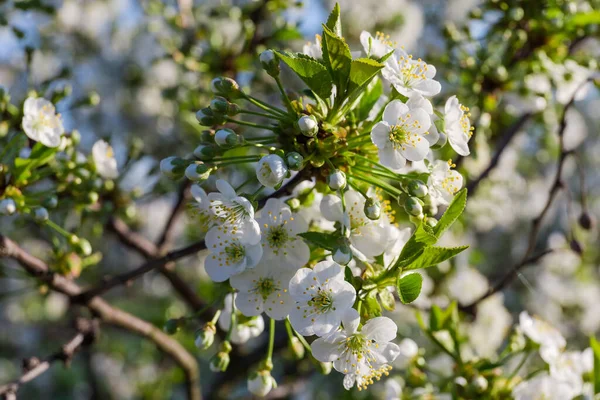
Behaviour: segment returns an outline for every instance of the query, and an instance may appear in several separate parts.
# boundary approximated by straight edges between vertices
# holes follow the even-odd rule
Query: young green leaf
[[[300,236],[308,242],[327,250],[332,251],[339,245],[339,235],[333,233],[313,232],[305,232],[298,235]]]
[[[340,37],[342,36],[342,29],[340,13],[340,8],[338,3],[336,3],[332,11],[329,16],[325,25],[333,32]]]
[[[462,246],[451,248],[435,247],[426,247],[421,254],[409,264],[404,267],[404,271],[412,270],[430,267],[438,264],[455,256],[469,247],[470,246]]]
[[[381,307],[375,295],[375,292],[372,292],[364,301],[362,309],[362,316],[366,318],[371,318],[381,316],[382,312]]]
[[[377,79],[372,81],[367,85],[358,105],[356,113],[356,117],[358,121],[366,120],[370,112],[373,108],[383,93],[383,85],[381,80]]]
[[[416,300],[419,295],[421,291],[423,279],[419,273],[412,273],[398,278],[397,287],[399,297],[403,304],[408,304]]]
[[[360,90],[364,88],[377,74],[384,66],[384,65],[372,59],[366,58],[359,58],[351,61],[349,91]]]
[[[594,361],[593,366],[593,375],[594,393],[599,395],[600,391],[600,342],[597,341],[595,337],[591,336],[590,339],[590,347],[592,348]]]
[[[324,24],[323,29],[322,45],[323,55],[323,59],[330,73],[332,78],[338,89],[338,95],[345,93],[351,69],[352,59],[350,50],[344,39],[338,36],[330,30]]]
[[[279,58],[306,83],[309,88],[317,95],[322,98],[328,98],[331,93],[333,83],[326,67],[317,60],[300,53],[276,52]]]
[[[466,206],[467,196],[467,190],[468,189],[464,188],[456,194],[449,206],[433,229],[435,236],[439,238],[459,217],[463,212]]]

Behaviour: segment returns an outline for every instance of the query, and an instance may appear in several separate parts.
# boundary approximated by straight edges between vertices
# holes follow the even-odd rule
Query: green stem
[[[508,381],[512,380],[512,378],[514,378],[523,366],[524,366],[528,359],[531,354],[531,352],[526,352],[528,353],[524,354],[521,360],[517,366],[514,370],[509,376],[507,380]]]
[[[288,118],[288,115],[282,110],[276,107],[270,105],[258,99],[246,94],[244,94],[244,98],[252,104],[270,113]]]
[[[404,195],[402,191],[387,183],[377,178],[364,176],[362,174],[358,174],[354,173],[348,175],[354,178],[374,185],[384,190],[393,196],[399,196]]]
[[[214,324],[216,324],[221,314],[221,310],[217,310],[217,311],[213,317],[211,321]]]
[[[69,232],[51,220],[46,220],[46,225],[55,230],[55,231],[63,236],[68,239],[69,238],[73,235],[71,232]]]
[[[270,362],[272,361],[273,350],[274,348],[275,328],[275,320],[271,318],[270,320],[269,341],[267,357],[267,361]]]
[[[262,117],[269,119],[269,118],[273,118],[279,120],[285,119],[283,117],[283,116],[273,114],[269,114],[257,112],[246,110],[240,110],[239,113],[242,114],[252,115]]]
[[[275,76],[274,78],[276,82],[282,98],[283,99],[290,114],[294,114],[294,109],[290,100],[281,82],[281,80],[279,76]]]
[[[250,122],[239,120],[234,119],[226,116],[225,120],[232,123],[236,123],[237,124],[259,129],[263,129],[273,131],[277,128],[271,126],[258,124]]]

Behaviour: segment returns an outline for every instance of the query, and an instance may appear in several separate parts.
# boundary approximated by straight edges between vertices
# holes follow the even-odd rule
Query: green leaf
[[[308,242],[313,244],[319,247],[327,250],[332,251],[339,245],[340,240],[340,236],[335,233],[311,232],[305,232],[303,233],[297,234]]]
[[[349,77],[350,81],[349,86],[349,91],[359,90],[365,87],[377,74],[380,70],[384,68],[384,65],[375,60],[367,58],[359,58],[351,61],[350,73]]]
[[[397,288],[400,299],[403,304],[408,304],[416,300],[419,295],[421,291],[423,278],[419,273],[412,273],[399,278],[397,284]]]
[[[596,394],[600,393],[600,344],[593,335],[590,339],[590,347],[592,348],[594,361],[593,368],[593,375],[594,393]]]
[[[333,82],[325,66],[315,59],[300,53],[276,52],[280,59],[305,82],[308,87],[317,95],[322,98],[327,98],[330,96]]]
[[[344,39],[336,35],[324,25],[323,28],[322,46],[323,54],[323,59],[338,90],[338,95],[342,95],[345,93],[351,69],[352,59],[350,50]]]
[[[577,13],[569,20],[569,24],[573,25],[577,27],[583,27],[583,26],[600,24],[600,11],[591,11],[593,12]]]
[[[372,292],[364,301],[362,309],[362,315],[366,318],[371,318],[381,316],[382,312],[381,307],[375,296],[375,292]]]
[[[45,146],[40,143],[36,143],[32,149],[30,156],[26,159],[16,158],[14,162],[15,166],[15,182],[19,183],[31,176],[31,171],[39,167],[44,165],[53,159],[58,149],[56,148],[50,148]]]
[[[425,247],[435,244],[437,242],[437,238],[433,233],[432,228],[424,224],[420,224],[405,245],[402,250],[399,257],[394,266],[394,268],[399,267],[404,267],[412,262],[417,257],[420,255]]]
[[[336,3],[326,22],[325,26],[333,32],[340,37],[342,36],[342,27],[340,13],[340,8],[338,3]]]
[[[430,316],[430,331],[433,332],[441,330],[450,330],[454,328],[453,325],[457,322],[458,318],[458,311],[456,302],[452,302],[445,310],[441,309],[439,306],[435,305],[432,306]]]
[[[378,294],[380,301],[381,305],[385,310],[390,311],[394,311],[395,309],[395,300],[393,294],[388,290],[384,288],[378,292]]]
[[[395,52],[395,50],[392,50],[377,60],[378,62],[383,63],[392,56]]]
[[[373,108],[383,93],[383,85],[381,80],[377,79],[377,80],[372,81],[368,84],[364,93],[361,98],[358,106],[356,112],[357,121],[365,121]]]
[[[470,246],[461,246],[459,247],[450,248],[436,247],[427,247],[409,264],[404,267],[404,271],[412,270],[430,267],[438,264],[455,256],[469,247]]]
[[[458,218],[463,212],[466,206],[467,198],[467,190],[468,189],[464,188],[456,194],[454,198],[447,209],[433,229],[435,236],[439,238]]]

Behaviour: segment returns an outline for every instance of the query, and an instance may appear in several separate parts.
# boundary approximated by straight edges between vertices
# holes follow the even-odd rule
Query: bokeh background
[[[318,33],[334,1],[307,0],[301,4],[284,0],[75,1],[13,1],[0,1],[0,81],[17,104],[32,90],[62,98],[58,104],[67,131],[79,130],[84,151],[100,138],[110,141],[115,149],[121,173],[118,184],[127,198],[116,212],[148,238],[156,241],[176,199],[177,184],[160,178],[157,165],[161,158],[194,148],[202,131],[193,114],[210,100],[209,82],[216,76],[229,75],[258,96],[271,101],[272,83],[257,63],[257,54],[268,48],[299,50]],[[445,91],[470,107],[476,133],[472,140],[473,156],[457,162],[468,182],[477,179],[503,144],[508,130],[516,129],[496,168],[471,191],[464,221],[445,236],[443,245],[469,244],[471,248],[456,259],[424,272],[426,284],[416,306],[445,305],[453,298],[466,305],[483,293],[523,253],[529,223],[544,206],[556,165],[559,107],[578,85],[597,70],[600,48],[597,13],[592,22],[573,19],[573,15],[600,10],[599,1],[433,0],[341,0],[345,37],[359,50],[358,36],[362,30],[382,31],[413,54],[436,66]],[[552,322],[576,348],[600,330],[599,237],[597,227],[583,229],[577,222],[584,211],[593,218],[600,214],[600,140],[600,100],[597,89],[583,90],[568,114],[566,144],[577,154],[564,165],[566,186],[542,230],[541,241],[559,250],[526,269],[508,289],[483,302],[475,319],[465,319],[473,352],[483,356],[493,354],[502,344],[519,311],[526,309]],[[69,369],[58,365],[19,392],[22,399],[184,399],[183,373],[149,342],[107,326],[94,346],[75,357]],[[65,297],[48,291],[8,262],[0,262],[0,384],[19,375],[21,358],[55,352],[74,316]],[[168,320],[191,313],[161,274],[150,273],[129,286],[110,291],[106,300],[160,327]],[[344,392],[339,375],[322,376],[307,362],[296,362],[284,347],[278,354],[274,373],[283,389],[273,391],[272,396],[311,399],[368,398],[383,395],[382,383],[368,393]],[[100,222],[75,211],[64,215],[65,226],[85,232],[103,258],[99,264],[75,272],[82,285],[138,266],[144,259],[121,244]],[[197,323],[180,331],[175,337],[199,359],[203,394],[215,398],[248,398],[244,375],[251,366],[243,356],[259,353],[266,343],[265,334],[242,346],[240,362],[223,375],[209,372],[208,361],[215,351],[199,352],[193,343]],[[42,257],[49,249],[39,228],[2,217],[0,230]],[[204,274],[201,255],[181,261],[176,268],[209,304],[218,289]],[[398,324],[400,337],[411,337],[427,349],[427,340],[419,333],[412,308],[399,306],[391,315]],[[177,221],[176,247],[198,238],[198,225],[190,214]],[[439,371],[449,367],[448,360],[432,351],[427,356]]]

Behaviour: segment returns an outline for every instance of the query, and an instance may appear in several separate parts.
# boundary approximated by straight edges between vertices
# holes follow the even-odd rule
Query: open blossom
[[[414,95],[419,94],[423,96],[430,97],[438,94],[441,90],[441,84],[433,79],[436,74],[436,70],[434,66],[426,63],[420,59],[414,60],[412,55],[407,54],[403,49],[397,49],[395,53],[385,61],[385,66],[382,72],[384,78],[388,80],[399,93],[410,98]]]
[[[593,350],[589,348],[582,352],[576,351],[568,351],[555,353],[547,351],[541,355],[549,365],[550,369],[550,376],[555,379],[569,384],[579,393],[583,391],[584,385],[583,375],[593,371]]]
[[[99,175],[107,179],[116,179],[119,175],[117,166],[117,162],[114,156],[113,148],[104,140],[99,140],[92,146],[92,154],[96,169]]]
[[[238,195],[230,184],[221,179],[216,182],[218,193],[211,193],[207,196],[210,202],[211,211],[219,224],[227,226],[232,230],[238,230],[243,232],[245,241],[252,243],[260,239],[260,228],[257,222],[254,218],[254,209],[250,201],[246,198]]]
[[[261,158],[256,167],[256,173],[258,181],[263,185],[272,188],[280,186],[288,174],[288,169],[283,159],[279,156],[275,154],[271,154]]]
[[[262,231],[262,244],[264,252],[264,256],[274,268],[287,268],[294,271],[303,266],[309,261],[310,255],[310,250],[308,246],[298,234],[308,231],[308,225],[302,217],[293,214],[290,208],[282,200],[272,198],[267,201],[265,206],[260,212],[260,216],[257,220]]]
[[[420,161],[424,159],[428,152],[430,146],[429,142],[425,137],[431,125],[431,119],[428,113],[421,108],[410,110],[408,106],[399,100],[394,100],[387,105],[384,111],[383,120],[375,125],[371,132],[371,139],[377,148],[380,161],[383,165],[392,169],[397,170],[405,166],[407,159],[411,161]]]
[[[63,125],[59,114],[56,114],[54,105],[49,101],[43,98],[28,97],[24,104],[24,114],[22,122],[22,126],[25,133],[30,139],[37,141],[48,147],[59,147],[61,140],[61,136],[64,132]]]
[[[410,97],[406,103],[410,110],[416,109],[420,108],[426,111],[429,115],[431,119],[431,124],[428,131],[424,135],[427,140],[431,146],[437,143],[440,137],[440,135],[434,122],[437,118],[434,113],[433,107],[430,101],[426,98],[419,94],[416,94]]]
[[[210,252],[205,262],[205,268],[207,273],[214,282],[222,282],[234,275],[242,272],[247,269],[255,267],[261,259],[263,251],[259,240],[252,242],[244,241],[244,233],[240,230],[229,230],[223,226],[215,226],[209,230],[205,238],[207,248]]]
[[[441,160],[437,160],[434,164],[427,183],[430,195],[432,199],[436,204],[445,205],[449,204],[452,200],[456,192],[460,190],[463,184],[463,176],[455,170],[451,169],[453,165],[451,161],[445,162]]]
[[[555,328],[546,322],[534,316],[530,316],[525,310],[519,314],[519,326],[523,333],[530,339],[541,346],[540,350],[542,357],[547,358],[546,354],[553,353],[562,350],[566,345],[566,341],[562,334]]]
[[[262,316],[246,318],[240,313],[234,305],[236,295],[231,293],[225,296],[223,308],[218,320],[218,324],[221,329],[226,332],[228,331],[231,323],[231,313],[233,308],[237,317],[231,336],[231,342],[235,344],[245,344],[249,339],[260,336],[264,329],[264,320]]]
[[[550,376],[546,373],[542,373],[529,380],[524,381],[515,386],[512,393],[515,400],[560,400],[571,399],[577,395],[577,391],[569,384],[563,381],[558,380]]]
[[[303,53],[306,55],[316,59],[322,59],[323,55],[321,43],[321,36],[317,34],[316,36],[315,34],[315,41],[314,43],[310,42],[306,43],[303,47]]]
[[[396,44],[391,41],[389,35],[386,35],[381,32],[376,32],[376,35],[373,37],[370,33],[366,31],[362,31],[360,35],[360,42],[363,47],[366,54],[371,57],[380,58],[393,51]]]
[[[240,291],[237,295],[235,303],[238,309],[246,316],[255,316],[259,315],[264,311],[269,317],[279,320],[286,318],[290,311],[294,303],[289,293],[289,282],[295,272],[285,268],[275,268],[271,265],[266,263],[261,263],[254,268],[245,271],[240,274],[232,276],[230,280],[231,286]]]
[[[344,379],[344,388],[349,389],[356,383],[359,389],[364,389],[376,379],[388,374],[391,367],[387,364],[394,361],[400,352],[398,345],[390,342],[396,338],[397,328],[393,321],[386,317],[378,317],[368,320],[359,332],[360,317],[357,311],[350,308],[343,316],[343,328],[316,340],[311,345],[312,353],[317,360],[324,362],[333,362],[334,369],[347,375]]]
[[[344,198],[346,205],[346,213],[343,212],[341,199],[336,195],[327,195],[322,199],[320,208],[324,218],[328,220],[338,222],[346,226],[349,239],[354,254],[361,259],[371,259],[383,253],[387,244],[387,233],[385,227],[385,217],[375,221],[368,218],[364,212],[365,199],[361,194],[353,190],[347,190],[344,194]]]
[[[468,143],[472,135],[472,128],[469,118],[470,114],[468,108],[460,104],[456,96],[452,96],[447,101],[445,105],[444,123],[445,127],[445,132],[448,136],[448,140],[452,148],[461,156],[466,156],[470,154]]]
[[[355,300],[356,292],[353,286],[344,280],[344,275],[342,267],[333,261],[323,261],[316,264],[314,269],[304,268],[298,270],[290,282],[289,289],[292,297],[296,303],[290,314],[290,321],[293,327],[301,334],[305,336],[315,335],[322,336],[330,333],[338,328],[343,316],[352,306]]]
[[[190,190],[194,200],[191,204],[191,208],[192,212],[197,218],[200,223],[202,231],[207,231],[214,223],[214,219],[212,213],[210,205],[210,201],[206,192],[199,185],[195,184],[191,186]]]

